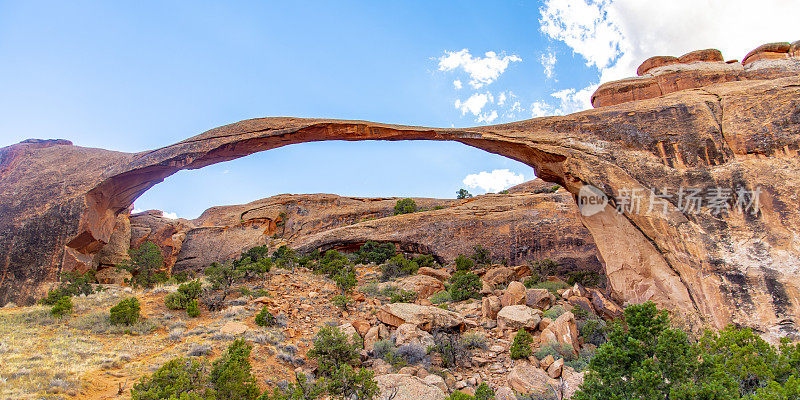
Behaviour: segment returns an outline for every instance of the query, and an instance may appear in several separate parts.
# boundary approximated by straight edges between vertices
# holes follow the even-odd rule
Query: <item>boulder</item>
[[[482,300],[482,313],[483,317],[493,320],[497,318],[497,314],[502,308],[500,298],[496,296],[491,295],[489,296],[485,296]]]
[[[407,323],[399,326],[394,333],[394,342],[397,347],[410,344],[422,346],[423,348],[427,348],[430,346],[434,346],[434,341],[433,336],[429,333],[421,329],[416,325]]]
[[[592,305],[596,312],[603,317],[614,319],[622,317],[624,310],[614,302],[606,297],[603,293],[595,289],[590,289]]]
[[[568,366],[564,366],[562,370],[561,379],[563,387],[563,400],[567,400],[571,398],[577,391],[584,380],[585,372],[578,373],[572,368]]]
[[[706,49],[702,50],[697,50],[687,53],[677,58],[680,63],[688,63],[700,61],[703,62],[723,62],[724,60],[722,54],[719,50],[715,49]]]
[[[445,290],[443,282],[436,278],[426,275],[412,275],[390,282],[386,282],[378,284],[378,288],[382,290],[390,286],[392,286],[416,293],[419,299],[424,299],[437,292]]]
[[[555,361],[554,357],[549,354],[541,360],[540,363],[541,368],[547,370]]]
[[[238,336],[243,334],[249,329],[248,326],[241,322],[233,321],[229,321],[221,327],[220,332],[221,334],[229,336]]]
[[[394,395],[393,400],[417,400],[421,399],[440,400],[444,400],[446,396],[445,392],[439,387],[426,381],[431,375],[424,380],[414,376],[402,374],[386,374],[375,377],[379,390],[379,398],[389,398]]]
[[[423,275],[430,276],[437,279],[441,281],[447,281],[450,277],[452,275],[443,269],[436,269],[429,267],[420,267],[417,272],[419,275]]]
[[[531,394],[534,398],[538,398],[557,393],[555,388],[546,372],[527,363],[518,363],[508,375],[507,380],[510,387],[515,391],[520,393]]]
[[[535,288],[533,289],[527,289],[525,293],[525,304],[529,307],[538,309],[545,310],[552,306],[555,302],[555,298],[550,291],[546,289]]]
[[[564,346],[568,346],[572,349],[574,354],[578,354],[579,346],[579,335],[576,322],[574,316],[571,312],[565,312],[550,324],[546,329],[542,331],[541,339],[543,344],[549,343]],[[551,332],[552,336],[546,333]]]
[[[588,313],[594,313],[594,309],[591,301],[585,297],[579,296],[573,296],[567,299],[568,303],[575,307],[578,307],[584,310]]]
[[[547,372],[548,376],[555,379],[560,377],[562,373],[562,370],[564,366],[564,361],[562,358],[558,358],[560,359],[554,361],[547,369]]]
[[[744,61],[743,60],[743,65],[748,65],[755,62],[765,60],[778,60],[785,59],[789,57],[789,53],[767,52],[758,53],[753,55],[749,57]]]
[[[353,326],[361,337],[364,337],[371,327],[371,325],[369,322],[362,320],[356,320],[351,322]]]
[[[354,326],[350,323],[344,323],[338,326],[339,331],[345,334],[351,344],[356,344],[360,336]]]
[[[680,63],[677,57],[671,56],[654,56],[645,60],[637,69],[637,75],[641,76],[645,74],[652,69],[655,68],[667,65]]]
[[[760,45],[755,49],[751,51],[746,55],[742,61],[742,64],[745,65],[756,60],[755,56],[766,53],[771,53],[784,54],[790,52],[791,44],[788,42],[774,42]]]
[[[444,392],[448,391],[447,385],[442,377],[438,375],[434,374],[429,374],[424,377],[420,377],[426,384],[436,386]],[[425,369],[421,369],[422,372]]]
[[[380,339],[379,334],[379,330],[380,330],[378,326],[372,326],[366,333],[364,336],[364,349],[369,352],[373,351],[375,343],[377,343]]]
[[[482,280],[485,284],[492,289],[496,286],[505,284],[509,282],[513,279],[514,275],[514,271],[512,269],[505,267],[497,267],[489,270],[483,275]]]
[[[454,312],[431,306],[425,306],[407,303],[392,303],[382,306],[378,311],[377,316],[380,321],[391,326],[398,327],[403,324],[408,323],[413,324],[428,332],[437,328],[452,328],[461,327],[464,322],[463,318]]]
[[[526,288],[521,282],[517,281],[512,281],[508,286],[503,292],[501,299],[501,305],[504,307],[512,305],[520,305],[526,303]]]
[[[800,57],[800,40],[799,40],[792,43],[788,52],[791,57]]]
[[[507,386],[503,386],[495,390],[495,395],[494,400],[517,400],[517,396],[514,392],[514,390]]]
[[[503,331],[507,329],[516,330],[523,328],[531,329],[531,330],[535,329],[541,320],[541,311],[533,309],[524,305],[510,305],[502,308],[497,315],[497,321],[499,329]]]
[[[123,269],[119,269],[115,267],[110,267],[99,270],[94,274],[98,282],[102,284],[109,284],[124,285],[129,282],[132,277],[131,273]]]

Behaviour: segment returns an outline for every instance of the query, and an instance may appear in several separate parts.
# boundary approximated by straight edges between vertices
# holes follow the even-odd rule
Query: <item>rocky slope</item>
[[[680,57],[677,63],[654,62],[640,69],[643,76],[602,86],[594,96],[596,109],[559,117],[548,117],[500,125],[460,129],[443,129],[388,125],[359,121],[277,118],[248,120],[215,129],[172,145],[139,154],[116,154],[59,144],[44,147],[29,142],[1,149],[0,202],[3,211],[0,223],[1,300],[25,298],[66,262],[84,263],[109,242],[119,214],[124,212],[141,193],[181,169],[193,169],[293,143],[326,140],[454,140],[532,165],[540,178],[559,183],[575,196],[592,187],[610,201],[582,219],[597,244],[613,294],[626,302],[654,301],[696,326],[720,327],[732,323],[751,326],[765,333],[779,335],[797,331],[796,319],[800,309],[800,252],[797,198],[800,188],[797,178],[800,129],[798,42],[764,45],[744,58],[744,63],[720,61],[713,51]],[[681,188],[697,189],[705,197],[714,192],[755,191],[759,206],[754,213],[737,212],[733,198],[721,201],[731,207],[718,214],[705,202],[694,212],[687,212],[679,197],[673,195],[655,209],[626,207],[626,194]]]

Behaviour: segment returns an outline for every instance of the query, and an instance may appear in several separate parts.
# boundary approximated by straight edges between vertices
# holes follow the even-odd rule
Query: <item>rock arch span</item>
[[[460,129],[444,129],[388,125],[370,122],[284,118],[253,119],[218,128],[172,145],[139,154],[86,152],[65,144],[29,142],[2,149],[0,164],[0,227],[1,296],[5,301],[15,289],[38,285],[63,263],[67,253],[94,254],[109,240],[116,215],[152,186],[181,169],[194,169],[293,143],[327,140],[453,140],[532,165],[539,177],[560,184],[575,195],[585,185],[596,186],[613,200],[602,212],[581,219],[597,242],[614,296],[629,303],[652,300],[674,311],[674,315],[695,327],[708,326],[721,327],[731,322],[754,327],[766,333],[795,332],[800,303],[800,252],[797,197],[800,190],[798,150],[800,146],[800,67],[793,57],[785,59],[773,75],[764,69],[751,79],[701,85],[654,98],[631,101],[560,117],[548,117],[500,125]],[[683,212],[673,200],[664,210],[614,211],[614,206],[626,190],[648,191],[682,186],[761,189],[761,211],[753,216],[732,213],[721,216]],[[23,271],[28,265],[38,266],[23,284],[7,285],[6,275]],[[56,158],[68,167],[55,182],[47,166]],[[36,243],[41,244],[41,251],[25,254]]]

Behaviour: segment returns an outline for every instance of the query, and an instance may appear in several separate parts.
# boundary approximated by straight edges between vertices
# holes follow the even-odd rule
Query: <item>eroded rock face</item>
[[[123,154],[56,143],[23,143],[0,149],[0,300],[30,299],[42,282],[52,279],[68,255],[71,263],[81,258],[77,253],[94,256],[110,239],[117,220],[144,191],[181,169],[193,169],[293,143],[326,140],[453,140],[533,165],[538,177],[560,184],[574,196],[590,184],[611,200],[597,211],[581,217],[601,253],[611,293],[621,304],[652,300],[694,326],[720,327],[733,322],[771,334],[796,333],[796,319],[800,311],[800,241],[797,195],[800,191],[798,176],[800,63],[791,44],[785,53],[765,51],[783,56],[743,64],[699,61],[654,67],[641,77],[605,84],[594,96],[598,108],[566,116],[542,118],[500,125],[460,129],[443,129],[387,125],[366,122],[285,118],[254,119],[224,126],[167,147],[137,154]],[[658,191],[688,186],[706,195],[715,187],[736,193],[741,188],[755,193],[760,206],[754,214],[730,210],[714,216],[706,203],[696,212],[686,212],[674,196],[655,209],[614,208],[625,204],[625,193]],[[366,221],[340,229],[356,237],[359,230],[381,229]],[[401,217],[405,223],[421,223],[415,214]],[[309,247],[330,240],[321,236],[308,242]]]

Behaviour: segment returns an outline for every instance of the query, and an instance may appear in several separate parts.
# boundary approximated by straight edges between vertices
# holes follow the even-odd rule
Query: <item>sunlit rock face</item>
[[[655,301],[692,327],[721,327],[730,323],[751,326],[769,335],[795,332],[800,309],[798,228],[798,135],[800,131],[800,63],[796,43],[764,45],[744,59],[744,63],[720,61],[713,50],[677,57],[678,62],[657,62],[641,71],[643,76],[602,85],[594,96],[595,109],[569,115],[464,129],[444,129],[377,124],[372,122],[282,118],[253,119],[217,128],[172,145],[135,155],[76,147],[62,142],[22,143],[0,149],[0,299],[31,300],[35,290],[51,279],[63,264],[77,265],[94,256],[112,237],[119,214],[124,213],[139,195],[178,170],[198,168],[293,143],[326,140],[453,140],[532,165],[540,178],[558,183],[575,197],[589,184],[609,199],[607,204],[580,219],[596,242],[613,296],[624,302]],[[726,199],[732,210],[714,214],[706,201],[696,211],[687,211],[674,195],[662,207],[633,209],[625,206],[628,194],[691,188],[706,196],[715,191],[756,193],[758,207],[754,213],[736,211],[736,199]]]

